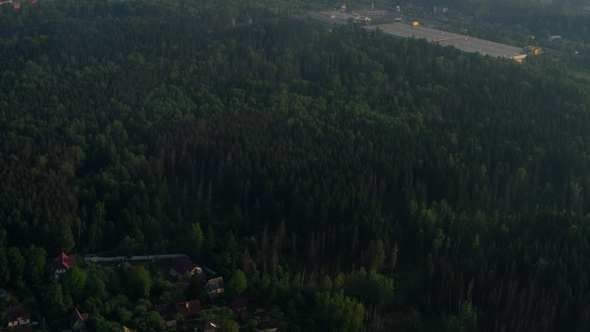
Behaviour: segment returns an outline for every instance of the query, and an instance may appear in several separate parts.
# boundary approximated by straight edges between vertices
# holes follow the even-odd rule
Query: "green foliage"
[[[387,304],[393,299],[394,283],[393,279],[387,277],[372,270],[367,273],[363,268],[358,271],[354,271],[345,278],[344,287],[345,293],[349,296],[358,298],[366,303],[381,304]]]
[[[240,296],[246,291],[248,287],[246,278],[243,272],[238,268],[232,275],[227,285],[226,289],[231,298],[235,298]]]
[[[75,297],[80,293],[85,286],[88,278],[86,272],[77,266],[73,266],[60,276],[59,281],[62,286],[62,290],[65,295],[69,295]]]
[[[319,328],[324,331],[357,331],[362,328],[364,313],[363,305],[348,297],[344,296],[343,292],[341,291],[336,293],[324,292],[316,294],[316,304],[314,317]]]
[[[49,286],[45,293],[44,302],[44,311],[48,318],[57,318],[61,316],[66,314],[71,307],[73,303],[72,299],[69,295],[65,295],[62,290],[62,283],[57,283]]]
[[[10,265],[8,264],[7,251],[5,248],[0,248],[0,286],[2,287],[6,286],[10,279]]]
[[[160,315],[157,311],[150,311],[144,315],[140,320],[138,328],[139,331],[161,331],[165,330],[166,323],[164,319]]]
[[[104,317],[99,314],[97,314],[89,317],[89,324],[90,328],[94,331],[101,332],[110,332],[120,330],[122,329],[121,325],[115,322],[109,321],[107,321]]]
[[[211,310],[201,313],[201,320],[207,322],[213,322],[221,331],[235,332],[239,331],[239,324],[235,320],[237,315],[230,308],[226,307],[220,307],[214,306]]]
[[[106,285],[102,277],[97,275],[93,273],[89,273],[87,280],[86,285],[88,289],[88,296],[94,298],[98,299],[102,299],[105,297]]]
[[[135,266],[127,272],[127,287],[131,295],[137,298],[142,298],[146,299],[150,298],[150,290],[152,286],[153,282],[149,271],[145,267],[141,266]]]
[[[23,285],[23,281],[25,265],[25,259],[21,254],[18,248],[14,247],[10,247],[6,252],[6,259],[8,263],[10,270],[10,282],[13,287],[18,287]]]
[[[367,255],[369,258],[369,270],[373,271],[378,272],[383,269],[386,256],[385,249],[384,251],[383,243],[381,239],[377,239],[370,242],[369,247],[367,251]]]
[[[45,276],[47,261],[47,254],[44,249],[31,244],[24,252],[23,254],[25,262],[25,270],[27,271],[25,275],[27,281],[34,285],[38,284],[42,281],[44,274]]]
[[[507,330],[538,329],[588,330],[587,313],[590,309],[588,224],[590,89],[588,80],[567,73],[549,57],[536,57],[524,64],[459,52],[417,39],[393,39],[378,31],[370,35],[357,25],[329,28],[306,20],[274,19],[270,4],[169,1],[65,2],[0,13],[2,61],[0,71],[0,174],[0,286],[42,281],[41,257],[75,249],[80,253],[103,252],[125,255],[182,251],[226,276],[240,267],[263,301],[285,300],[288,314],[299,319],[290,328],[329,330],[362,329],[357,314],[361,302],[371,313],[366,329],[385,323],[383,330],[394,330],[399,321],[416,330],[447,317],[450,328],[491,329],[497,324]],[[73,304],[71,296],[97,314],[90,324],[95,331],[111,331],[119,327],[114,320],[159,330],[161,321],[140,308],[130,319],[128,297],[170,302],[202,296],[198,280],[174,284],[140,266],[126,272],[117,269],[92,267],[85,285],[72,273],[47,289],[43,307],[50,318],[62,317]],[[527,14],[531,34],[562,31],[585,38],[585,18]],[[485,1],[469,1],[464,8],[477,12],[492,10]],[[228,293],[242,293],[244,281],[229,280]],[[218,316],[233,330],[235,315]],[[234,26],[242,17],[254,19],[254,24]],[[105,301],[104,291],[120,295]],[[396,295],[389,272],[396,274]],[[515,40],[527,35],[517,35],[499,37]],[[296,1],[290,5],[313,6]]]

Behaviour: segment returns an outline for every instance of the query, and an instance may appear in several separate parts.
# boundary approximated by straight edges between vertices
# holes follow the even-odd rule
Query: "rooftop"
[[[8,322],[13,322],[13,321],[30,319],[30,314],[28,310],[19,305],[20,306],[16,306],[3,309],[6,312],[7,318],[6,318]]]
[[[62,252],[59,257],[53,259],[52,262],[53,269],[56,270],[62,268],[68,269],[77,264],[78,263],[76,258],[70,257],[66,254]]]
[[[185,258],[180,258],[182,259],[177,260],[173,266],[170,268],[181,275],[183,275],[187,273],[193,273],[194,270],[200,271],[200,268],[189,260]]]
[[[80,321],[84,322],[84,323],[88,322],[88,313],[81,314],[76,308],[75,308],[70,315],[69,318],[70,325],[73,326],[79,322]]]
[[[217,277],[209,280],[208,280],[206,285],[211,289],[213,290],[217,289],[224,288],[224,284],[223,277]]]
[[[177,312],[186,318],[193,315],[197,314],[201,312],[201,305],[199,300],[195,300],[191,301],[187,301],[176,303],[175,307],[176,307]]]

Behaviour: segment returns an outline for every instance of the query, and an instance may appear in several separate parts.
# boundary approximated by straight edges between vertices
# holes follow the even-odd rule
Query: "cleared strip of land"
[[[478,52],[483,55],[487,55],[494,57],[512,58],[518,61],[523,61],[527,55],[526,51],[522,48],[489,41],[421,26],[414,26],[408,23],[395,23],[391,24],[383,24],[371,26],[367,26],[365,30],[372,31],[378,28],[385,33],[394,37],[403,38],[423,38],[433,42],[437,42],[442,46],[452,46],[466,53]],[[346,14],[337,12],[323,12],[310,14],[311,18],[322,22],[340,25],[345,24],[350,14]]]

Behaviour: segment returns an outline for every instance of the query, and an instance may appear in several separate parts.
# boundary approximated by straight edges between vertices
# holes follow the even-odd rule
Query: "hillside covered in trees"
[[[97,331],[111,331],[121,323],[145,332],[162,324],[146,303],[184,301],[196,296],[200,280],[190,280],[179,288],[141,266],[122,274],[109,267],[77,268],[56,283],[45,269],[45,259],[65,253],[116,255],[186,253],[193,261],[210,266],[229,280],[246,280],[246,290],[267,302],[284,306],[289,320],[279,327],[287,331],[429,330],[464,331],[587,331],[590,327],[590,172],[590,83],[567,75],[549,56],[541,55],[525,64],[471,55],[416,39],[393,39],[378,31],[370,35],[355,24],[333,29],[302,19],[287,19],[260,5],[184,1],[90,1],[24,5],[18,11],[2,7],[0,26],[0,287],[22,290],[23,284],[49,295],[40,304],[49,320],[62,317],[76,306],[94,315],[90,325]],[[234,284],[236,296],[246,292],[241,285]]]

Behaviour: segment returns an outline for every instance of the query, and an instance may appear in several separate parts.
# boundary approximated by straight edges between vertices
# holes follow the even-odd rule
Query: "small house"
[[[24,325],[30,323],[30,314],[28,310],[19,305],[17,306],[6,308],[4,310],[6,314],[6,320],[9,328],[10,327]]]
[[[189,260],[185,258],[180,258],[182,259],[177,260],[174,265],[170,269],[170,274],[174,277],[180,279],[187,275],[193,275],[196,273],[202,274],[202,268],[193,263]]]
[[[337,10],[346,11],[347,7],[345,3],[340,2],[335,4],[334,3],[334,8]]]
[[[209,279],[205,285],[205,290],[207,294],[210,299],[214,299],[220,296],[220,294],[224,292],[224,284],[223,277],[217,277],[215,278]]]
[[[266,321],[268,322],[260,322],[256,327],[258,332],[277,332],[277,327],[275,323],[271,321]]]
[[[216,325],[210,322],[206,322],[208,323],[201,323],[197,325],[194,329],[194,332],[215,332],[217,327],[216,326]]]
[[[199,300],[196,300],[192,301],[187,301],[176,303],[175,308],[176,308],[176,312],[182,316],[185,320],[188,320],[196,318],[199,313],[201,312],[201,305]]]
[[[434,6],[434,10],[432,10],[436,13],[447,13],[448,11],[448,7],[446,6]]]
[[[561,40],[562,38],[561,36],[555,35],[556,36],[552,36],[548,37],[548,41],[552,42],[557,40]]]
[[[81,314],[77,309],[74,309],[70,315],[69,318],[70,328],[71,326],[72,331],[82,331],[86,330],[86,326],[88,322],[88,313]]]
[[[202,323],[195,326],[194,332],[215,332],[215,329],[217,329],[217,325],[214,324],[210,322],[206,322],[208,323]]]
[[[59,257],[52,259],[50,262],[51,267],[53,272],[55,276],[55,278],[59,278],[60,274],[64,273],[73,266],[77,265],[78,261],[74,258],[69,256],[63,252],[62,252]]]

